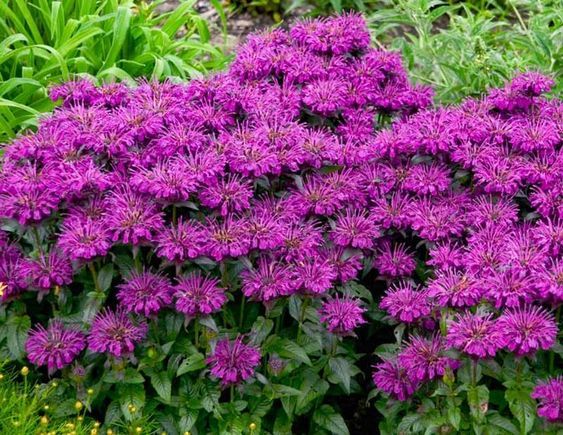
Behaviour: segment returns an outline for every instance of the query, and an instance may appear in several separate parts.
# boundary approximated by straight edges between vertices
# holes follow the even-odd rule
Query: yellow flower
[[[89,388],[87,391],[88,396],[89,395],[93,395],[94,394],[94,390],[93,388]]]
[[[252,422],[253,423],[250,423],[249,427],[250,431],[253,431],[257,429],[257,427],[256,423]]]
[[[78,401],[77,401],[74,406],[77,411],[78,411],[82,410],[83,406],[82,402]]]
[[[142,433],[143,430],[142,427],[138,426],[135,428],[136,433]]]
[[[25,377],[26,376],[29,374],[29,368],[26,366],[24,366],[21,370],[21,375]]]

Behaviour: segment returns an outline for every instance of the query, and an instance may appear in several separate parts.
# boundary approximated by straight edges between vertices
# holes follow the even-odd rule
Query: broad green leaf
[[[151,380],[151,383],[154,388],[159,396],[166,402],[170,402],[171,398],[171,394],[172,386],[171,381],[166,371],[151,371],[149,375]]]
[[[488,409],[489,393],[488,388],[484,385],[470,386],[467,392],[468,403],[470,408],[471,415],[477,422],[481,423],[484,421],[484,417]]]
[[[313,415],[313,421],[320,427],[328,431],[333,434],[338,435],[348,435],[349,431],[342,416],[335,411],[331,406],[326,404],[321,406],[317,409]]]
[[[205,367],[205,358],[203,354],[199,353],[194,353],[188,356],[180,365],[177,371],[176,376],[180,376],[186,373],[199,370]]]

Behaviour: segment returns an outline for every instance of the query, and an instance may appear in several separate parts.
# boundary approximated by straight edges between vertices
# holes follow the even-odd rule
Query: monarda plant
[[[226,73],[184,84],[144,82],[133,89],[115,83],[97,87],[82,79],[52,87],[51,96],[62,103],[51,116],[41,120],[37,132],[19,138],[5,148],[0,177],[2,324],[2,352],[8,359],[33,362],[37,380],[56,383],[57,400],[50,412],[66,416],[83,409],[104,422],[103,429],[136,428],[149,416],[167,433],[349,433],[348,427],[357,431],[402,432],[549,433],[563,420],[557,317],[563,297],[563,155],[561,149],[563,107],[559,100],[543,98],[553,82],[536,72],[526,73],[480,100],[468,100],[458,107],[431,108],[432,90],[410,84],[398,54],[373,49],[362,18],[353,14],[297,23],[289,32],[279,29],[250,37]]]

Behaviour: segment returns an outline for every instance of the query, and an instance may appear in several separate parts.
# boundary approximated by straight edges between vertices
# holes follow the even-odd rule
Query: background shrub
[[[0,142],[12,137],[23,127],[34,125],[38,114],[52,110],[54,104],[48,99],[46,87],[50,84],[71,80],[76,74],[102,81],[125,81],[132,83],[137,77],[186,79],[199,76],[209,70],[223,67],[227,59],[220,49],[209,43],[210,36],[207,24],[193,9],[194,1],[183,2],[172,12],[161,14],[156,11],[159,2],[105,1],[78,0],[74,1],[9,0],[0,3],[0,77],[3,81],[0,87]]]

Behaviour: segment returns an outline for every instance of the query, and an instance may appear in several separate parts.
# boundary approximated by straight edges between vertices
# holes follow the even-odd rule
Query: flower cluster
[[[550,309],[563,303],[563,106],[559,100],[544,98],[553,82],[538,73],[525,73],[481,99],[469,99],[455,107],[433,108],[431,89],[410,84],[398,54],[369,47],[370,36],[361,17],[353,14],[300,22],[288,31],[279,29],[250,36],[227,72],[185,84],[143,82],[133,89],[114,84],[97,87],[84,79],[54,87],[52,97],[63,102],[51,116],[41,120],[37,132],[16,139],[6,148],[0,173],[0,215],[9,231],[0,231],[0,280],[4,304],[31,290],[43,298],[51,289],[75,284],[73,276],[90,267],[96,280],[96,266],[128,251],[134,272],[121,272],[116,309],[100,311],[86,334],[89,350],[121,357],[131,354],[147,335],[146,317],[156,318],[161,311],[173,310],[189,318],[210,316],[234,298],[246,297],[270,307],[275,300],[293,295],[317,301],[319,321],[335,336],[353,336],[353,330],[366,322],[364,305],[358,298],[338,295],[337,287],[358,279],[362,268],[374,269],[387,290],[377,296],[390,321],[409,324],[410,338],[395,356],[378,364],[372,376],[377,388],[405,401],[423,384],[447,375],[469,359],[491,358],[503,351],[523,358],[554,346],[558,329]],[[260,351],[237,340],[219,340],[207,361],[215,378],[228,385],[248,380],[260,362]],[[47,356],[39,359],[31,336],[30,358],[40,364],[55,358],[52,368],[68,364],[83,348],[76,346],[59,358],[57,346],[39,345]],[[236,285],[227,279],[229,263],[237,263]]]

